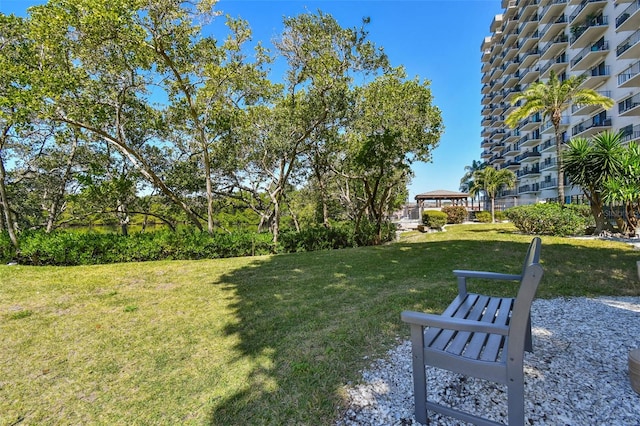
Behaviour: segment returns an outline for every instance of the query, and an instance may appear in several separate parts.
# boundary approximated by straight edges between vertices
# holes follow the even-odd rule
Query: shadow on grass
[[[257,259],[249,265],[225,275],[217,285],[223,286],[233,301],[230,307],[236,317],[225,330],[226,334],[237,338],[236,352],[250,371],[232,395],[215,402],[210,417],[210,425],[250,424],[254,425],[273,424],[319,425],[333,423],[344,405],[342,386],[359,378],[358,372],[372,359],[382,356],[398,337],[406,338],[408,331],[398,316],[406,309],[440,312],[456,295],[456,283],[451,273],[453,269],[491,270],[510,273],[518,273],[531,236],[511,235],[512,241],[457,239],[419,243],[398,243],[386,246],[283,255]],[[622,244],[599,248],[593,241],[549,242],[543,238],[542,261],[546,273],[538,293],[539,297],[615,295],[640,295],[635,262],[639,255]],[[479,291],[507,295],[516,293],[513,284],[477,283]]]

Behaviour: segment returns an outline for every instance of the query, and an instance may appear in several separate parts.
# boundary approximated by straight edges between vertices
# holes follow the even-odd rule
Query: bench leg
[[[517,380],[508,384],[508,425],[517,426],[524,425],[524,385],[523,380]]]
[[[414,387],[414,392],[415,414],[416,421],[422,424],[427,424],[426,400],[427,396],[426,387],[426,375],[424,359],[424,327],[417,325],[411,325],[412,359],[412,364]]]
[[[531,322],[531,317],[529,314],[528,321],[526,335],[525,341],[525,345],[524,349],[528,352],[533,353],[532,339]]]

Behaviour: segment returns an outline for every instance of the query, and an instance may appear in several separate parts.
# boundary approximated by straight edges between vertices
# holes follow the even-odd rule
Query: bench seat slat
[[[488,337],[484,350],[481,355],[480,359],[486,361],[499,361],[498,357],[503,350],[504,346],[507,342],[506,337],[498,335],[492,335]],[[495,322],[501,324],[508,325],[512,307],[513,307],[513,299],[509,298],[501,298],[498,314],[496,317]]]
[[[475,294],[471,294],[466,297],[456,299],[450,306],[451,309],[447,309],[442,315],[451,317],[464,319],[469,311],[475,303],[479,296]],[[452,330],[430,329],[425,335],[425,345],[435,349],[444,350],[456,332]]]
[[[461,355],[474,333],[466,331],[458,332],[452,338],[449,345],[447,346],[446,351],[453,354]],[[474,304],[471,310],[464,318],[470,320],[480,321],[491,298],[488,296],[482,295],[478,295]]]
[[[477,359],[485,346],[488,334],[484,333],[474,333],[465,351],[464,356],[473,359]],[[495,315],[500,305],[500,298],[491,297],[481,321],[493,323],[494,321]]]

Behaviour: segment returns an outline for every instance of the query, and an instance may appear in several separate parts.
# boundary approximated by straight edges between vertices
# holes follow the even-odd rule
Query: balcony
[[[520,54],[519,58],[520,62],[520,67],[522,68],[526,68],[530,66],[536,61],[539,59],[540,54],[538,49],[537,47],[535,48],[530,50],[524,53]]]
[[[544,181],[540,182],[540,188],[541,190],[557,188],[557,181],[556,177],[551,179],[545,179]]]
[[[640,87],[640,61],[637,61],[624,70],[617,76],[618,82],[618,87],[624,88],[629,87]]]
[[[577,116],[584,115],[591,115],[597,111],[602,109],[602,105],[593,105],[577,104],[573,104],[571,108],[572,114]],[[603,91],[597,91],[597,93],[603,96],[611,97],[611,91],[607,90]]]
[[[520,63],[518,57],[515,57],[514,59],[506,63],[505,64],[504,74],[512,74],[518,70]]]
[[[484,161],[486,161],[490,158],[491,158],[493,154],[489,151],[486,151],[486,150],[482,152],[481,157]]]
[[[638,30],[618,45],[616,49],[616,59],[637,59],[640,55],[640,30]]]
[[[502,80],[504,89],[509,89],[513,87],[518,83],[520,79],[520,75],[519,71],[514,72],[516,73],[506,75]]]
[[[609,51],[609,43],[601,39],[593,45],[588,46],[577,54],[571,62],[571,71],[586,70],[592,67],[596,64],[604,60]]]
[[[556,138],[554,137],[544,142],[540,147],[540,151],[543,152],[547,152],[556,151]],[[568,139],[566,131],[562,133],[562,138],[563,144],[566,144]]]
[[[516,86],[508,90],[505,90],[503,94],[506,102],[510,102],[511,98],[516,94],[520,93],[521,91],[521,87],[520,85],[516,85]]]
[[[541,115],[538,113],[535,114],[521,121],[520,127],[521,131],[530,131],[539,127],[542,121]]]
[[[598,39],[604,35],[608,27],[608,17],[600,15],[587,21],[583,24],[579,26],[571,26],[572,37],[570,39],[571,48],[577,49],[585,47],[593,41]]]
[[[540,70],[540,74],[541,78],[548,78],[553,70],[557,75],[561,74],[564,69],[568,66],[569,62],[566,53],[562,53],[562,54],[550,61]]]
[[[569,23],[579,22],[586,19],[587,16],[596,14],[606,6],[608,0],[583,0],[577,7],[574,11],[569,18]],[[572,0],[571,3],[575,5],[575,1]]]
[[[618,111],[619,115],[624,117],[631,116],[640,116],[640,93],[636,93],[636,94],[625,99],[619,102],[618,103]]]
[[[483,139],[481,146],[483,149],[487,149],[491,147],[492,143],[489,139]]]
[[[610,130],[612,125],[611,118],[606,116],[606,111],[605,111],[578,124],[572,128],[572,137],[589,137],[605,130]]]
[[[508,169],[514,171],[518,170],[520,167],[521,166],[519,162],[514,159],[512,159],[505,162],[505,163],[501,165],[501,169],[507,168]]]
[[[521,194],[527,193],[538,192],[540,191],[540,184],[538,183],[532,183],[534,184],[529,184],[521,186],[518,188],[518,192]]]
[[[530,16],[524,20],[520,20],[519,23],[517,32],[522,35],[524,34],[528,34],[536,30],[538,25],[538,17],[536,13],[535,13]]]
[[[525,69],[520,71],[521,78],[520,80],[520,84],[528,84],[538,79],[539,75],[540,75],[539,68],[537,65]]]
[[[509,49],[505,51],[505,55],[503,59],[503,65],[505,70],[506,70],[509,63],[515,58],[516,62],[517,60],[517,54],[519,50],[518,45],[514,45],[509,48]],[[512,72],[514,71],[509,71]]]
[[[549,120],[545,121],[540,130],[542,134],[555,134],[555,129],[551,121],[552,120]],[[569,124],[569,116],[565,115],[564,114],[561,118],[559,125],[561,131],[563,131],[567,129]]]
[[[536,30],[526,35],[522,36],[518,44],[518,48],[521,53],[531,50],[536,47],[539,39],[539,34],[537,30]]]
[[[580,87],[583,88],[594,89],[602,85],[605,81],[609,79],[610,75],[610,66],[606,65],[603,62],[598,65],[587,71],[583,74],[587,77],[581,85]]]
[[[621,31],[631,31],[636,29],[640,27],[640,0],[635,0],[632,4],[627,7],[616,19],[615,28],[616,28],[616,32]]]
[[[568,45],[568,37],[565,33],[561,33],[556,37],[543,46],[540,53],[540,60],[546,60],[554,57],[565,50]]]
[[[536,161],[541,157],[541,153],[537,150],[535,149],[531,151],[526,151],[517,157],[515,158],[517,159],[522,163],[527,163],[532,161]]]
[[[539,166],[541,171],[545,171],[549,170],[549,171],[557,169],[557,159],[554,157],[549,157],[539,163]]]
[[[552,0],[551,3],[544,7],[540,14],[540,25],[544,24],[551,21],[558,16],[563,13],[567,5],[567,0]]]
[[[625,143],[635,141],[640,141],[640,124],[633,125],[631,124],[620,129],[621,134],[622,132],[621,142]]]
[[[522,138],[521,138],[519,142],[521,147],[527,147],[537,145],[540,141],[540,133],[539,129],[536,129],[526,135]]]
[[[518,129],[514,129],[505,133],[504,139],[503,139],[505,143],[509,143],[518,141],[520,138],[520,130]]]
[[[535,177],[540,174],[540,166],[539,168],[537,164],[535,164],[530,167],[528,165],[523,167],[520,171],[518,177],[522,178],[525,177]]]
[[[503,129],[496,129],[491,133],[490,138],[494,141],[501,141],[505,133],[505,130]]]
[[[503,16],[503,18],[509,17],[514,15],[517,9],[517,0],[503,0],[502,3],[501,7],[505,10]]]

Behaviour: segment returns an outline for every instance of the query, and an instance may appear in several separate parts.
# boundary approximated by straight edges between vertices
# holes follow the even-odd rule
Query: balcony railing
[[[518,192],[521,193],[534,192],[538,192],[540,189],[540,184],[538,183],[533,183],[535,184],[530,184],[521,186],[518,188]]]
[[[618,103],[618,114],[622,114],[630,110],[639,106],[640,106],[640,93],[637,93],[637,94],[622,101]]]
[[[609,76],[610,74],[610,68],[609,64],[604,66],[597,66],[583,73],[588,79],[588,77]]]
[[[640,42],[640,30],[638,30],[629,37],[619,44],[617,48],[616,49],[616,57],[620,56],[629,49],[635,45],[639,42]]]
[[[543,48],[541,49],[540,54],[542,56],[555,44],[559,43],[563,43],[568,41],[568,37],[566,34],[562,33],[556,37],[552,40],[545,44]]]
[[[557,187],[557,179],[555,178],[551,178],[553,179],[546,180],[542,182],[540,182],[540,188],[543,189],[548,189]]]
[[[616,23],[615,27],[617,28],[621,25],[634,13],[639,9],[640,9],[640,0],[636,0],[636,1],[626,8],[616,19]]]
[[[539,164],[540,168],[540,170],[545,170],[556,167],[557,163],[557,159],[555,158],[547,158],[547,159],[543,161]]]
[[[573,34],[569,43],[572,44],[579,39],[582,34],[588,29],[592,27],[603,26],[608,26],[608,17],[600,15],[600,16],[587,21],[582,25],[572,27]]]
[[[640,124],[634,125],[630,124],[630,125],[624,127],[619,131],[622,133],[621,142],[627,142],[633,140],[640,139]]]
[[[586,6],[590,3],[602,2],[604,0],[583,0],[580,5],[576,8],[569,18],[570,22],[574,20]]]
[[[623,84],[637,75],[640,74],[640,61],[637,61],[626,69],[619,73],[617,77],[619,86]]]
[[[606,117],[606,115],[602,115],[598,114],[598,115],[582,122],[572,128],[572,136],[575,136],[587,130],[598,127],[610,127],[612,123],[610,118]]]
[[[571,67],[573,67],[579,62],[588,54],[592,52],[604,51],[609,49],[609,45],[608,41],[601,40],[593,45],[592,46],[588,46],[578,53],[571,62]]]

